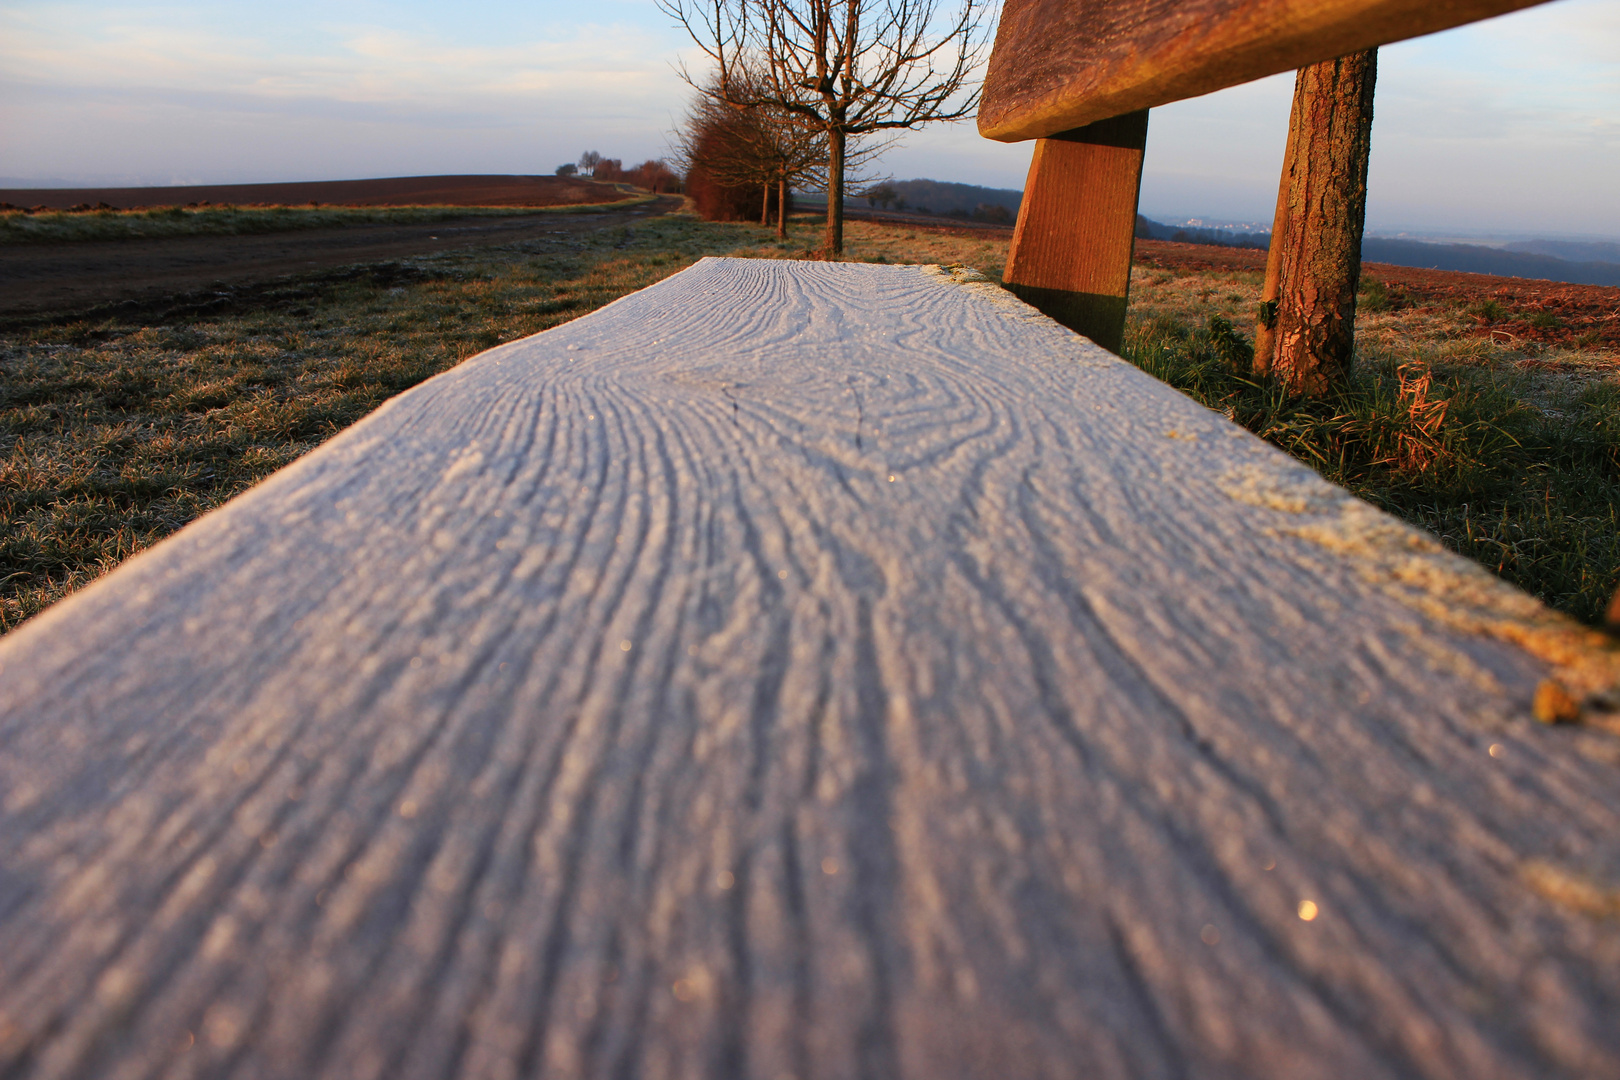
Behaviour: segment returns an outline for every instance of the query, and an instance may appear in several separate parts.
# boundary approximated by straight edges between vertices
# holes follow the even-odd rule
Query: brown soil
[[[1368,263],[1364,265],[1364,276],[1385,285],[1393,308],[1430,307],[1468,309],[1477,324],[1476,333],[1507,343],[1521,341],[1548,344],[1620,347],[1620,288]],[[1227,270],[1264,271],[1267,252],[1257,249],[1229,248],[1140,239],[1136,241],[1136,264],[1176,271]],[[1539,327],[1530,321],[1539,316]]]
[[[1242,270],[1264,270],[1267,254],[1264,250],[1171,242],[1138,238],[1134,244],[1134,262],[1138,265],[1175,271]]]
[[[944,235],[1011,240],[1013,226],[943,216],[846,206],[845,219],[863,220],[903,226],[919,231]]]
[[[21,207],[63,210],[79,206],[105,205],[115,209],[155,208],[212,204],[237,205],[300,205],[387,206],[420,205],[478,206],[550,206],[618,201],[631,194],[615,186],[588,179],[550,176],[498,176],[462,175],[287,183],[164,187],[61,189],[0,189],[0,201]]]
[[[0,316],[17,317],[32,313],[87,314],[104,305],[127,302],[148,303],[221,287],[329,270],[336,267],[517,242],[535,237],[591,231],[617,220],[633,220],[682,208],[680,196],[662,196],[652,202],[595,213],[547,214],[542,212],[514,217],[473,217],[420,224],[379,224],[242,236],[202,236],[92,242],[0,246]]]

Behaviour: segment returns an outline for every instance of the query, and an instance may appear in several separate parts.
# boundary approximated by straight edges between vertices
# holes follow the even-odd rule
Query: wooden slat
[[[1149,114],[1144,110],[1039,141],[1035,148],[1003,279],[1012,291],[1044,313],[1109,350],[1119,352],[1123,343],[1138,199]]]
[[[990,285],[918,268],[711,260],[577,322],[484,354],[402,396],[283,472],[5,638],[0,647],[0,1074],[9,1078],[968,1077],[1596,1077],[1620,1073],[1619,770],[1612,736],[1529,721],[1530,695],[1556,655],[1565,680],[1612,678],[1612,661],[1581,632]]]
[[[987,74],[979,120],[981,135],[1006,142],[1045,137],[1140,109],[1149,108],[1339,56],[1531,6],[1546,0],[1006,0]]]

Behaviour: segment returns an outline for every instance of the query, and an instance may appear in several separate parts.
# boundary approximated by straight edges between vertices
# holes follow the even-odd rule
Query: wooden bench
[[[401,396],[282,472],[10,634],[0,644],[0,1075],[11,1077],[1205,1077],[1598,1077],[1620,1072],[1620,740],[1598,728],[1534,723],[1531,699],[1549,677],[1579,696],[1615,685],[1615,657],[1602,636],[1575,626],[967,271],[710,259],[576,322],[485,353]]]
[[[1593,1077],[1620,1075],[1620,756],[1616,651],[1604,635],[1577,627],[967,271],[711,259],[579,321],[483,354],[400,397],[295,464],[0,641],[0,1076],[11,1078],[998,1077]],[[1041,137],[1009,272],[1020,293],[1107,342],[1122,324],[1140,155],[1149,104],[1520,4],[1008,2],[984,117],[993,137]],[[1586,726],[1535,723],[1582,707]]]
[[[1037,139],[1004,278],[1013,291],[1053,317],[1116,352],[1122,341],[1149,108],[1546,1],[1534,0],[1006,0],[986,81],[978,128],[984,136],[1008,142]]]

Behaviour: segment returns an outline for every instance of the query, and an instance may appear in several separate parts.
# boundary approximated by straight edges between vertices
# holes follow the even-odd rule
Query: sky
[[[273,5],[226,0],[109,3],[104,0],[0,0],[0,186],[247,182],[454,173],[544,173],[592,148],[630,164],[663,155],[689,95],[674,67],[696,51],[651,0],[494,0],[470,6],[407,0],[289,0]],[[1380,50],[1367,220],[1371,231],[1457,236],[1620,236],[1620,4],[1612,0],[1560,1]],[[1140,208],[1151,217],[1229,222],[1269,222],[1286,133],[1292,77],[1283,75],[1153,110]],[[989,142],[968,123],[909,133],[879,164],[889,174],[1021,188],[1032,147]]]

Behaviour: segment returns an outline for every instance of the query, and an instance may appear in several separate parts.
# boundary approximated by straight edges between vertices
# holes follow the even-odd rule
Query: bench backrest
[[[988,72],[978,126],[985,137],[1010,142],[1046,137],[1136,110],[1154,107],[1395,41],[1426,34],[1538,4],[1543,0],[1108,0],[1006,0]]]

